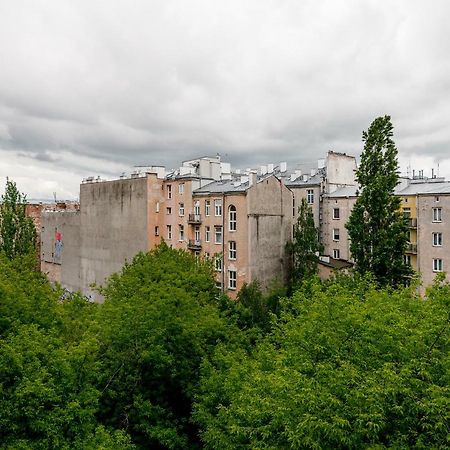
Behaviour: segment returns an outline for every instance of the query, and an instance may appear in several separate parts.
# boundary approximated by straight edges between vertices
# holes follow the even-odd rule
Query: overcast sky
[[[426,176],[439,162],[441,175],[450,176],[450,1],[377,1],[189,0],[103,0],[0,0],[0,188],[6,176],[13,178],[29,198],[51,198],[56,191],[58,198],[77,198],[81,178],[98,174],[110,179],[138,164],[157,164],[175,167],[181,160],[216,152],[238,168],[271,162],[288,161],[292,168],[296,162],[315,161],[331,149],[357,155],[362,151],[361,133],[377,115],[391,114],[402,168],[424,169]]]

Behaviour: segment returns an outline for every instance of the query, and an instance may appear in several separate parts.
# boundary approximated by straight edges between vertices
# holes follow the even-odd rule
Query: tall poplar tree
[[[7,179],[5,191],[1,198],[0,211],[0,251],[3,251],[9,259],[13,259],[15,256],[20,255],[30,254],[36,250],[36,231],[32,219],[26,216],[26,196],[19,192],[14,182]]]
[[[315,226],[312,208],[307,203],[303,197],[299,210],[298,218],[294,228],[294,233],[292,242],[288,244],[288,250],[292,256],[292,266],[290,278],[290,282],[291,288],[296,286],[306,278],[314,275],[317,271],[317,267],[319,260],[318,254],[323,250],[323,246],[319,243],[319,234],[318,230]]]
[[[381,285],[389,285],[394,286],[404,283],[411,274],[411,267],[403,260],[408,241],[408,226],[400,210],[400,198],[394,195],[394,191],[399,181],[397,153],[397,149],[393,139],[393,126],[389,116],[375,118],[367,131],[363,132],[364,149],[361,158],[361,162],[356,172],[356,179],[359,185],[358,198],[346,225],[351,242],[350,250],[355,263],[355,268],[360,274],[372,273],[376,281]]]

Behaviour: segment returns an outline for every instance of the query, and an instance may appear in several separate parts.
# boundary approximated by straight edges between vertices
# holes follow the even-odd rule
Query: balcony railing
[[[406,248],[406,253],[410,253],[417,254],[417,244],[415,243],[408,243],[407,250]]]
[[[200,250],[201,248],[201,240],[190,239],[188,242],[188,248],[194,250]]]
[[[191,224],[201,224],[202,221],[201,216],[200,214],[189,214],[188,219],[188,223]]]

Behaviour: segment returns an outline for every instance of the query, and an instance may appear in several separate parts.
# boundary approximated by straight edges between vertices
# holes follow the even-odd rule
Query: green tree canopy
[[[319,230],[315,227],[312,209],[304,197],[298,210],[299,214],[294,229],[293,240],[288,244],[287,248],[292,257],[292,264],[290,276],[290,284],[292,289],[301,284],[304,279],[313,276],[317,271],[319,259],[319,254],[323,251],[323,247],[319,240]]]
[[[333,448],[339,449],[384,448],[448,448],[450,415],[450,368],[449,351],[450,289],[448,285],[435,286],[428,294],[428,301],[417,298],[412,288],[399,291],[377,289],[369,281],[333,280],[325,285],[313,280],[284,302],[281,316],[272,333],[257,344],[253,351],[235,350],[219,345],[212,363],[205,363],[195,415],[203,430],[202,437],[206,448],[234,449],[275,448],[310,449]]]
[[[103,334],[104,373],[100,417],[105,424],[128,431],[136,443],[147,448],[191,448],[198,446],[198,429],[190,420],[193,399],[197,387],[202,360],[210,355],[218,343],[235,339],[238,329],[227,324],[217,308],[215,298],[218,293],[214,280],[211,264],[197,259],[190,253],[172,249],[164,243],[147,254],[140,254],[118,274],[113,276],[102,291],[105,297],[105,302],[101,309],[100,322]]]
[[[355,268],[360,274],[371,273],[380,285],[397,285],[405,282],[412,272],[410,266],[405,262],[404,255],[408,241],[408,227],[400,211],[400,198],[394,195],[394,190],[399,182],[397,152],[393,138],[393,127],[389,116],[385,116],[374,119],[367,132],[363,132],[364,149],[361,158],[361,162],[356,172],[356,179],[359,184],[360,191],[346,226],[349,234],[351,255],[355,262]]]
[[[23,255],[35,252],[36,248],[36,231],[32,219],[26,216],[26,196],[18,191],[15,183],[7,178],[5,192],[1,199],[0,210],[0,249],[11,259],[18,255]]]

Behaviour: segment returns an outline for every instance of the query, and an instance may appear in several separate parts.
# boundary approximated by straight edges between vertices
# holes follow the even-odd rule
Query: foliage
[[[25,210],[26,208],[26,196],[19,192],[14,182],[7,179],[6,184],[5,192],[1,199],[0,210],[0,251],[3,251],[10,260],[18,255],[25,255],[35,252],[36,246],[36,231],[32,219],[26,216]]]
[[[402,284],[411,274],[411,268],[404,260],[404,253],[406,249],[408,240],[408,227],[400,211],[400,198],[394,195],[394,191],[399,181],[397,155],[397,151],[393,138],[393,128],[389,116],[385,116],[374,119],[367,132],[363,132],[364,149],[356,175],[361,191],[352,210],[347,226],[350,239],[350,251],[355,263],[355,269],[361,274],[372,273],[376,281],[381,285],[394,285]]]
[[[211,264],[198,260],[188,252],[171,249],[164,243],[150,253],[137,255],[131,264],[125,266],[120,274],[112,276],[107,285],[102,291],[106,300],[101,310],[100,321],[103,334],[104,371],[100,418],[105,424],[128,431],[138,445],[155,448],[189,448],[198,446],[198,430],[190,420],[191,408],[199,377],[199,369],[203,358],[207,358],[219,342],[227,342],[238,330],[230,327],[221,316],[215,302],[216,290]]]
[[[307,200],[303,198],[300,205],[298,217],[294,228],[293,241],[288,243],[287,250],[292,256],[292,266],[290,276],[290,286],[292,291],[306,278],[310,277],[316,273],[319,260],[318,255],[323,251],[323,247],[319,241],[319,231],[315,226],[312,208],[308,205]]]
[[[252,352],[243,349],[231,350],[223,345],[218,347],[212,362],[205,362],[195,415],[203,431],[202,436],[206,448],[302,448],[448,448],[450,415],[450,369],[449,350],[450,288],[441,284],[429,292],[427,301],[417,298],[413,290],[377,290],[370,280],[350,281],[340,279],[324,284],[316,280],[309,283],[306,296],[302,289],[284,301],[280,318],[273,333],[258,343]]]
[[[272,314],[278,314],[280,299],[286,295],[286,289],[278,280],[274,280],[265,293],[262,292],[260,284],[256,279],[250,283],[245,283],[238,293],[236,300],[231,299],[226,296],[222,296],[218,302],[219,308],[228,320],[238,326],[240,330],[246,332],[248,338],[253,341],[270,330],[272,321]]]
[[[123,431],[112,431],[98,424],[96,416],[100,393],[97,387],[99,375],[102,371],[99,353],[99,342],[92,331],[96,308],[77,295],[65,302],[60,302],[61,290],[50,286],[42,275],[34,271],[32,262],[34,256],[20,257],[11,260],[0,254],[0,436],[1,448],[33,449],[68,448],[82,449],[89,448],[132,448],[129,439]]]

